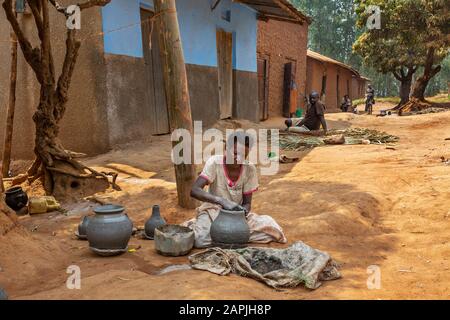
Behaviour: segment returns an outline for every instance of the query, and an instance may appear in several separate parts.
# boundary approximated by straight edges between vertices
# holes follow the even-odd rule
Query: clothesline
[[[160,12],[149,18],[142,20],[139,22],[134,23],[123,26],[117,28],[102,32],[94,33],[86,36],[86,37],[79,39],[79,41],[83,42],[88,40],[91,38],[98,36],[104,36],[104,35],[134,27],[134,26],[141,25],[146,24],[144,23],[150,22],[151,23],[151,27],[149,37],[150,37],[149,42],[151,45],[151,37],[153,29],[153,25],[154,19],[155,19],[159,16],[165,13],[177,13],[177,11],[175,10],[165,10]],[[18,42],[17,40],[13,40],[9,39],[10,40],[0,40],[0,42]]]

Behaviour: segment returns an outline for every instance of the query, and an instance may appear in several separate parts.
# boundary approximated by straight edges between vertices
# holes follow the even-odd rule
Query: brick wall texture
[[[304,96],[306,88],[306,67],[307,47],[308,23],[301,24],[270,19],[266,21],[259,20],[258,24],[258,44],[257,49],[259,58],[267,58],[269,67],[268,74],[269,79],[268,84],[268,91],[269,117],[278,116],[282,115],[283,102],[284,72],[284,65],[289,62],[293,62],[296,69],[296,81],[298,93],[297,104],[300,107],[304,107]]]

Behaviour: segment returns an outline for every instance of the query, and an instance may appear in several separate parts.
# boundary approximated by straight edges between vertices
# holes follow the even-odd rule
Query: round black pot
[[[21,187],[17,186],[19,187],[16,187],[10,188],[5,191],[5,201],[8,206],[13,210],[17,212],[26,206],[28,202],[28,198],[27,194],[23,191]]]
[[[245,211],[232,211],[221,209],[218,216],[211,225],[210,232],[213,246],[216,246],[228,248],[237,247],[245,247],[249,241],[250,235],[250,230],[245,215]]]
[[[133,224],[127,215],[122,206],[114,205],[106,205],[98,207],[94,210],[95,216],[89,218],[86,230],[90,248],[94,252],[103,256],[108,256],[117,255],[126,252],[128,247],[128,243],[132,234]]]

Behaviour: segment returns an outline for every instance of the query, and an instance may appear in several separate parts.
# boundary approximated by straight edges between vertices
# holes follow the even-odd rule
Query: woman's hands
[[[242,206],[237,203],[234,202],[224,198],[221,198],[219,201],[219,205],[221,205],[223,209],[233,211],[246,211],[246,209]]]
[[[207,192],[202,189],[207,185],[208,181],[204,178],[200,176],[197,179],[192,188],[191,192],[191,196],[196,199],[202,201],[220,205],[223,209],[233,211],[244,211],[246,215],[250,212],[251,203],[252,195],[243,195],[243,202],[242,206],[237,203],[221,197],[213,195]]]

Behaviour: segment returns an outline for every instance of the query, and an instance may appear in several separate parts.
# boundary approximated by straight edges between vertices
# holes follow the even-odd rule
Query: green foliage
[[[433,96],[440,93],[448,93],[448,82],[450,82],[450,56],[449,54],[441,63],[442,68],[441,70],[430,82],[426,91],[426,95],[429,96]]]
[[[390,75],[383,75],[370,66],[364,65],[361,57],[352,51],[352,45],[363,31],[356,27],[357,17],[355,10],[354,1],[350,0],[291,0],[291,2],[305,13],[314,19],[309,29],[309,42],[308,47],[312,50],[348,64],[358,70],[364,75],[371,79],[376,89],[377,95],[393,95],[398,93],[398,87],[395,78]]]
[[[338,1],[322,0],[290,0],[294,5],[313,18],[313,22],[310,26],[308,41],[308,45],[310,49],[343,62],[348,63],[351,61],[353,56],[351,48],[357,33],[355,26],[356,16],[354,11],[353,0],[342,0]]]
[[[402,66],[406,72],[407,66],[415,66],[423,64],[427,48],[431,45],[439,49],[434,63],[439,63],[448,53],[448,44],[446,44],[445,35],[448,37],[450,25],[449,8],[450,0],[301,0],[290,0],[294,5],[313,18],[309,33],[309,48],[320,53],[349,64],[373,81],[378,96],[387,96],[398,95],[398,84],[391,71],[399,71]],[[430,83],[429,94],[446,89],[450,67],[448,57],[442,64],[442,70]],[[366,30],[366,20],[368,16],[365,12],[367,5],[379,5],[382,11],[381,22],[381,30]],[[351,51],[353,42],[355,51]],[[417,73],[421,72],[420,68]]]
[[[439,0],[356,0],[356,12],[358,17],[356,23],[358,27],[364,29],[368,16],[365,9],[370,5],[378,5],[381,9],[381,29],[365,30],[354,43],[353,50],[362,57],[365,65],[372,67],[380,73],[399,72],[404,69],[416,68],[424,65],[429,48],[435,48],[434,64],[439,64],[448,55],[450,43],[449,38],[449,19],[450,1]]]
[[[402,68],[412,68],[424,64],[427,50],[426,45],[416,35],[416,31],[411,26],[417,18],[416,11],[412,10],[409,15],[405,16],[401,9],[406,0],[385,0],[387,1],[373,0],[366,1],[360,0],[356,0],[357,5],[356,10],[358,17],[356,24],[359,28],[364,28],[368,17],[366,11],[367,5],[376,5],[380,6],[381,12],[381,29],[377,29],[367,30],[359,36],[353,46],[354,51],[362,57],[365,65],[373,67],[374,69],[383,74],[398,71]]]

